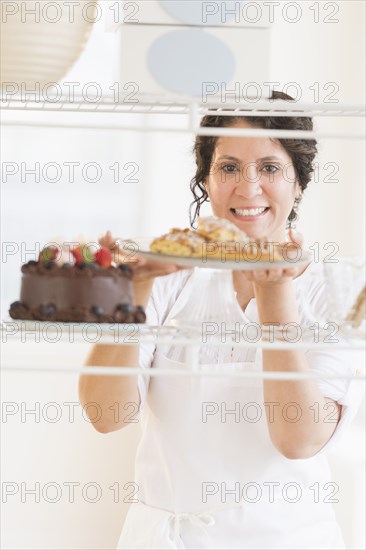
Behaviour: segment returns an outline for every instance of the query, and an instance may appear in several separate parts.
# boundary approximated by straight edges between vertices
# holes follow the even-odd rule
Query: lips
[[[236,208],[231,208],[230,210],[234,215],[239,217],[243,219],[244,218],[250,219],[257,218],[264,215],[268,211],[270,207],[262,206],[256,206],[258,207]]]

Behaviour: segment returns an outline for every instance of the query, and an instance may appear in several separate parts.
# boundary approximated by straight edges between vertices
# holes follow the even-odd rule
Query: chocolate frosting
[[[76,266],[61,267],[53,264],[48,268],[41,263],[21,266],[23,274],[21,284],[20,301],[12,304],[9,313],[13,319],[62,321],[67,322],[113,322],[124,323],[145,322],[146,318],[143,308],[134,306],[134,298],[132,280],[132,272],[113,267],[107,268],[99,267],[95,269],[88,267],[81,268]]]

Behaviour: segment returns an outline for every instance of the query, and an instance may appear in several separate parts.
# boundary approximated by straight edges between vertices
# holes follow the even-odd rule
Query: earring
[[[295,217],[296,218],[288,222],[288,228],[291,229],[295,230],[296,228],[296,221],[298,218],[298,209],[301,198],[302,197],[296,197],[295,200],[292,210],[293,213],[294,211]]]

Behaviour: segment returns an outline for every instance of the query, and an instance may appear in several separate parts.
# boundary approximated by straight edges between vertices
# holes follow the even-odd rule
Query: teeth
[[[266,207],[262,207],[264,208],[248,209],[234,209],[235,213],[242,216],[253,216],[258,215],[262,213],[266,210]]]

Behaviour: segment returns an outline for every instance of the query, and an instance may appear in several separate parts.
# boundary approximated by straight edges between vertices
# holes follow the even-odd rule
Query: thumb
[[[303,235],[292,228],[289,229],[289,234],[291,241],[299,247],[302,248],[304,241]]]
[[[114,240],[113,238],[110,230],[108,230],[105,234],[99,237],[98,242],[100,245],[108,248],[112,245]]]

